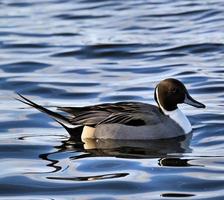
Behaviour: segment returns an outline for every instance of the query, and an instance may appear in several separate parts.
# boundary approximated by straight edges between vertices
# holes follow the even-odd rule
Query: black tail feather
[[[77,125],[73,127],[72,123],[69,120],[69,119],[62,115],[58,113],[54,112],[39,105],[28,99],[22,95],[18,93],[16,94],[21,98],[14,98],[17,100],[32,107],[33,107],[38,110],[46,114],[51,117],[51,118],[57,122],[63,127],[67,130],[66,131],[70,134],[72,140],[76,141],[77,142],[81,142],[81,137],[83,126],[77,126]],[[70,127],[71,125],[72,127],[72,128]]]
[[[47,109],[42,106],[39,105],[33,102],[22,95],[18,93],[17,93],[20,98],[15,98],[19,101],[32,107],[33,107],[38,110],[42,112],[47,114],[48,115],[53,119],[64,127],[65,127],[67,126],[63,123],[70,124],[72,125],[69,120],[70,119],[68,119],[64,116],[62,115]]]

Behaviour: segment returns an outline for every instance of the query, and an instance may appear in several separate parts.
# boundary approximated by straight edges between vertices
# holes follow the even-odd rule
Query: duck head
[[[192,106],[199,108],[205,108],[205,105],[199,102],[192,98],[186,88],[182,82],[176,79],[170,78],[168,79],[163,80],[156,86],[155,91],[155,99],[158,105],[162,111],[172,111],[177,109],[177,105],[180,104],[185,103]]]

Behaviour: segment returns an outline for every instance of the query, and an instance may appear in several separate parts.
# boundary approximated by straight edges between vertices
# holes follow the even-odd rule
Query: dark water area
[[[0,199],[92,199],[96,200],[133,199],[224,199],[224,55],[224,0],[189,0],[177,1],[165,0],[151,1],[135,0],[125,1],[109,0],[105,1],[69,0],[1,0],[0,5],[0,151]],[[139,101],[155,104],[153,97],[154,87],[161,80],[169,77],[176,78],[184,82],[192,95],[196,99],[207,105],[206,109],[196,109],[187,105],[180,106],[193,125],[193,133],[186,138],[178,138],[153,142],[143,141],[89,141],[84,145],[74,142],[63,128],[45,115],[15,100],[16,91],[49,108],[53,106],[79,106],[120,101]]]

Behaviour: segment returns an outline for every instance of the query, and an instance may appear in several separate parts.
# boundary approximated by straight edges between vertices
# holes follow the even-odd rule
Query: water
[[[193,1],[189,0],[179,1],[164,0],[156,1],[131,1],[41,0],[1,0],[0,5],[0,116],[0,199],[103,199],[224,199],[224,134],[224,64],[224,4],[222,0]],[[203,110],[184,105],[180,106],[188,116],[193,125],[193,133],[189,137],[155,142],[127,142],[101,141],[97,143],[90,141],[83,146],[71,140],[65,130],[43,114],[14,100],[15,92],[19,92],[37,102],[50,108],[55,105],[66,106],[80,106],[108,102],[132,100],[153,103],[153,89],[158,81],[168,77],[178,78],[184,82],[194,98],[206,104],[207,108]]]

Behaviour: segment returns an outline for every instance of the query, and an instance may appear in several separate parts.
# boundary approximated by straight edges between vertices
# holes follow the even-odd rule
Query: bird
[[[82,141],[86,139],[102,139],[125,140],[151,140],[173,138],[189,134],[193,130],[190,122],[183,112],[178,107],[178,105],[183,103],[188,104],[197,108],[206,108],[204,104],[197,101],[191,97],[188,91],[182,82],[173,78],[168,78],[159,82],[156,86],[154,92],[154,99],[158,106],[141,102],[131,102],[133,101],[126,102],[106,103],[81,107],[56,107],[60,112],[54,112],[30,100],[17,92],[18,96],[16,99],[48,115],[65,128],[71,136],[78,140]],[[77,129],[81,130],[80,134],[76,133]]]

